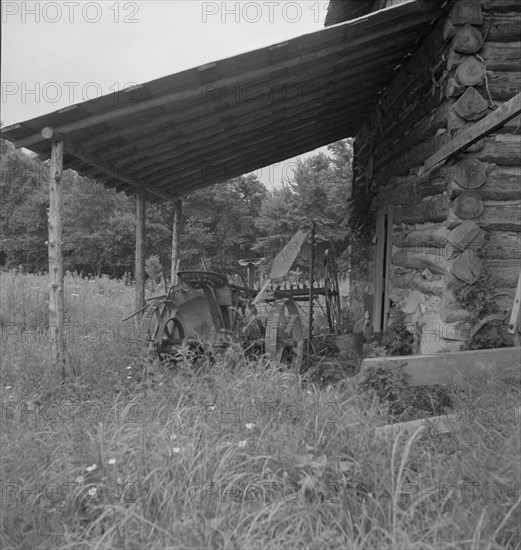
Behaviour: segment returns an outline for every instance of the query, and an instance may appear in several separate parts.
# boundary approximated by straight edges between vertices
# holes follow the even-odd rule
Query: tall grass
[[[378,439],[373,428],[391,421],[386,407],[372,393],[360,391],[356,379],[346,379],[320,390],[307,375],[285,371],[264,360],[246,360],[239,349],[232,348],[219,361],[202,365],[195,373],[188,356],[173,369],[157,364],[154,383],[138,382],[132,374],[144,360],[131,336],[115,338],[116,326],[123,333],[121,319],[131,312],[132,288],[102,278],[89,282],[69,276],[66,281],[67,320],[100,328],[95,339],[87,329],[70,339],[69,350],[77,375],[62,385],[49,375],[45,339],[22,338],[12,324],[23,323],[33,331],[45,323],[46,279],[29,275],[2,274],[0,291],[3,327],[1,374],[2,422],[2,482],[1,547],[23,549],[161,549],[168,548],[257,549],[314,548],[385,549],[520,549],[520,498],[518,390],[515,385],[492,381],[478,393],[455,393],[454,401],[463,429],[444,435],[429,427],[409,436]]]

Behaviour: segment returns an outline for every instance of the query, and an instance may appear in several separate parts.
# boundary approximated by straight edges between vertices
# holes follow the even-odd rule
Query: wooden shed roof
[[[273,45],[224,59],[142,84],[126,92],[104,96],[4,128],[1,132],[2,137],[46,157],[50,155],[50,142],[41,135],[43,127],[50,127],[63,138],[65,151],[64,165],[127,194],[134,194],[137,188],[145,188],[150,198],[173,199],[193,191],[295,156],[345,137],[353,136],[376,104],[381,93],[431,30],[442,10],[420,1],[412,1],[407,3]]]

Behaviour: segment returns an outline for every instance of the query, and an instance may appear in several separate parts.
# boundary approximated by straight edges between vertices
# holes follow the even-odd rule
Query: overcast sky
[[[323,28],[328,0],[272,1],[251,2],[247,1],[151,0],[132,2],[110,0],[98,2],[82,1],[43,2],[12,0],[2,0],[2,124],[7,125],[25,120],[120,89],[131,84],[144,82],[212,61],[282,41]],[[267,186],[278,185],[282,176],[290,175],[292,162],[290,160],[275,168],[258,171],[257,175]]]

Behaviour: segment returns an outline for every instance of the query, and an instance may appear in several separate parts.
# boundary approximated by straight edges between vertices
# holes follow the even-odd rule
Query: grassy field
[[[138,374],[147,360],[140,352],[132,322],[121,323],[132,310],[133,288],[104,278],[88,281],[67,275],[65,296],[71,378],[62,383],[47,361],[46,316],[46,279],[36,275],[0,274],[1,371],[0,388],[2,404],[1,463],[2,503],[0,545],[6,549],[266,549],[464,549],[475,550],[520,549],[520,451],[519,386],[490,380],[480,388],[467,391],[450,390],[451,410],[459,415],[462,429],[448,434],[437,434],[435,427],[392,439],[375,437],[374,428],[392,421],[388,405],[348,376],[333,386],[318,384],[312,375],[287,372],[264,360],[247,361],[237,349],[194,374],[188,357],[173,372],[161,365],[153,383],[139,381]]]

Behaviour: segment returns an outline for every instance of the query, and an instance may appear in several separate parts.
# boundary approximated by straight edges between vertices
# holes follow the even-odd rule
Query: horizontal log
[[[483,37],[486,35],[488,41],[495,42],[514,42],[519,39],[519,34],[521,26],[521,13],[517,12],[507,13],[497,14],[493,16],[489,15],[485,15],[482,25],[473,27],[480,31]],[[449,17],[444,30],[444,35],[446,39],[452,39],[462,27],[454,24]]]
[[[489,164],[489,167],[486,180],[483,186],[479,187],[479,192],[483,199],[487,201],[498,201],[521,200],[521,166],[497,166]],[[462,193],[464,189],[451,179],[448,185],[447,190],[449,198],[452,199]]]
[[[495,288],[502,289],[509,289],[516,288],[519,279],[520,267],[519,259],[484,259],[484,263],[488,273],[489,273],[491,280],[495,282]]]
[[[443,249],[420,247],[419,249],[409,248],[404,248],[398,249],[398,252],[394,253],[392,257],[392,261],[393,265],[422,271],[427,268],[431,272],[435,274],[445,274],[449,264],[445,258],[445,253]]]
[[[479,151],[471,155],[483,162],[490,162],[502,166],[521,166],[521,135],[501,134],[495,134],[484,139],[484,147]]]
[[[388,163],[392,158],[396,158],[416,145],[433,137],[442,129],[447,129],[447,122],[449,114],[449,106],[447,102],[439,105],[440,101],[431,103],[432,107],[424,113],[425,103],[405,121],[396,128],[392,133],[377,141],[377,145],[375,149],[375,155],[378,160],[377,165]],[[414,127],[410,124],[414,121]]]
[[[454,133],[460,130],[466,125],[467,121],[465,120],[452,110],[448,114],[448,120],[447,127],[449,132]],[[501,133],[507,134],[512,133],[521,133],[521,115],[519,115],[508,121],[501,129]],[[494,103],[498,108],[505,102],[499,101],[495,101]],[[485,115],[493,111],[493,109],[488,108]],[[520,84],[520,90],[521,88],[521,82]]]
[[[486,240],[480,253],[485,259],[510,260],[521,262],[521,233],[509,231],[495,231],[487,231]]]
[[[490,91],[490,95],[494,101],[506,101],[521,91],[521,71],[493,71],[489,69],[487,71],[487,77],[488,91],[486,85],[475,87],[486,99]]]
[[[474,221],[484,229],[490,231],[506,231],[521,232],[521,201],[483,201],[483,211],[480,217]],[[452,209],[449,209],[447,220],[447,228],[452,229],[464,221],[456,215]]]
[[[487,80],[482,84],[474,87],[484,97],[488,99],[490,98],[494,101],[507,101],[521,90],[521,71],[510,72],[500,71],[493,71],[487,70]],[[453,78],[448,78],[446,88],[446,97],[458,97],[465,91],[466,87],[457,83]]]
[[[411,386],[421,386],[481,383],[486,380],[491,381],[516,379],[521,379],[521,348],[507,348],[466,351],[417,356],[404,356],[363,359],[359,377],[363,378],[368,372],[380,368],[395,370],[405,363],[404,372],[406,376],[405,382]]]
[[[407,71],[400,71],[394,80],[386,90],[381,99],[382,111],[387,112],[392,106],[396,104],[396,100],[412,85],[416,82],[427,79],[433,68],[432,63],[432,59],[441,59],[441,53],[446,47],[447,40],[443,37],[444,22],[440,21],[435,28],[423,42],[419,49],[414,54],[407,64]]]
[[[409,74],[410,82],[405,90],[398,93],[396,98],[387,111],[382,110],[380,114],[381,118],[378,125],[381,135],[385,136],[401,126],[413,127],[416,122],[425,116],[443,101],[443,89],[433,90],[432,83],[432,79],[445,78],[444,75],[433,68],[433,73],[429,74],[425,72],[415,75]]]
[[[440,21],[434,30],[423,42],[419,49],[407,63],[407,70],[399,71],[395,79],[385,90],[380,100],[382,118],[377,121],[375,115],[370,116],[357,135],[357,140],[365,144],[372,139],[376,126],[386,136],[397,128],[412,128],[416,122],[428,114],[442,101],[443,93],[432,93],[432,80],[442,78],[444,69],[444,64],[440,62],[438,66],[433,67],[432,60],[437,58],[441,61],[443,53],[447,48],[447,42],[443,37],[444,22]]]
[[[395,250],[406,249],[413,254],[421,254],[425,252],[431,256],[435,255],[446,261],[456,258],[460,252],[457,246],[449,247],[449,236],[451,231],[440,223],[431,227],[425,227],[421,229],[414,229],[408,232],[402,228],[394,226],[393,243]],[[494,230],[485,232],[485,240],[481,239],[481,232],[466,248],[479,251],[479,256],[488,260],[496,260],[521,261],[521,233],[510,231],[500,231]],[[455,229],[462,226],[458,225]]]
[[[436,224],[420,224],[413,226],[395,226],[393,237],[393,245],[403,248],[418,247],[423,246],[429,248],[445,248],[449,231],[444,222]]]
[[[450,139],[447,133],[441,135],[437,135],[423,143],[420,144],[390,163],[381,166],[375,167],[375,180],[377,185],[384,185],[389,178],[394,176],[410,174],[411,172],[418,173],[419,168],[427,159],[433,155],[443,147],[449,143]]]
[[[493,42],[487,41],[483,46],[479,53],[472,56],[456,53],[452,55],[449,64],[449,69],[456,69],[456,73],[461,64],[468,64],[471,58],[479,59],[480,63],[482,63],[488,71],[519,71],[519,67],[521,60],[521,42],[517,41],[511,42]],[[459,82],[465,83],[463,80]]]
[[[422,171],[426,172],[445,163],[449,159],[462,152],[486,136],[492,137],[486,139],[490,155],[497,155],[496,164],[506,164],[497,160],[504,156],[508,159],[508,152],[512,157],[512,151],[516,152],[512,158],[520,157],[521,153],[521,148],[515,148],[521,141],[521,136],[499,135],[491,136],[492,133],[503,126],[509,120],[521,114],[521,92],[503,104],[500,108],[499,108],[468,128],[464,129],[454,138],[441,147],[424,162]],[[477,156],[480,160],[485,160],[481,154],[485,146],[479,148]],[[518,166],[521,162],[514,162]]]
[[[479,54],[486,66],[487,70],[494,71],[519,71],[521,60],[521,43],[518,36],[518,41],[510,42],[492,42],[488,40],[480,51]]]
[[[498,13],[513,12],[517,12],[521,11],[521,3],[517,0],[480,0],[480,4],[483,11],[490,12]]]
[[[449,202],[446,195],[438,195],[431,197],[425,197],[422,201],[410,206],[397,206],[394,210],[394,223],[397,224],[403,223],[408,224],[431,222],[440,222],[445,220],[448,214]]]
[[[412,205],[421,201],[422,198],[441,194],[447,190],[450,182],[450,177],[443,175],[437,175],[432,173],[426,178],[419,178],[413,175],[407,176],[398,176],[391,178],[385,187],[381,189],[375,200],[375,206],[379,209],[388,204],[397,205]]]

